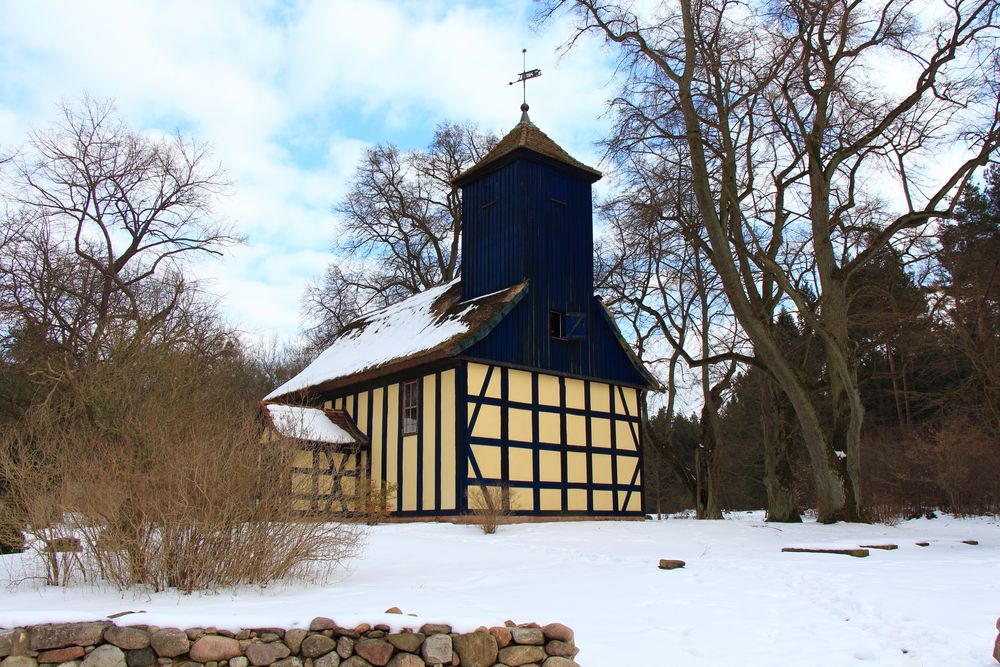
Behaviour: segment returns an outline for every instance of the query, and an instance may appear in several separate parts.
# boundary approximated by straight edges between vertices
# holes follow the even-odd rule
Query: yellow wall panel
[[[435,391],[436,376],[432,374],[423,378],[422,396],[423,462],[423,486],[422,509],[426,510],[433,509],[435,505],[434,489],[435,469],[437,462],[435,458],[435,415],[437,409]]]
[[[612,459],[611,455],[594,454],[592,463],[593,469],[593,482],[597,484],[608,484],[612,483]]]
[[[556,406],[560,405],[559,379],[555,376],[540,373],[538,377],[538,403],[545,405]]]
[[[627,506],[621,507],[622,511],[637,512],[641,511],[641,495],[637,492],[633,492],[628,502]]]
[[[470,363],[468,366],[467,377],[469,394],[475,396],[480,395],[489,367],[485,365]],[[485,396],[493,398],[500,398],[501,394],[501,369],[495,366]]]
[[[566,416],[567,424],[567,444],[573,445],[586,446],[586,418],[579,415],[569,414]]]
[[[510,481],[533,481],[533,458],[531,450],[514,447],[509,449],[509,473]]]
[[[402,501],[401,510],[406,511],[415,511],[417,507],[417,435],[412,435],[403,437],[403,454]]]
[[[638,464],[638,458],[632,457],[617,457],[618,479],[618,483],[621,485],[629,485]]]
[[[615,412],[618,414],[627,414],[633,417],[638,416],[637,409],[637,391],[630,388],[620,388],[616,387],[614,392],[615,400]],[[625,399],[624,405],[622,402],[622,394]]]
[[[323,403],[323,408],[326,409],[333,409],[334,406],[333,401],[328,400]]]
[[[561,440],[561,428],[559,415],[555,413],[539,412],[539,431],[538,438],[540,442],[552,444],[560,444]]]
[[[542,450],[540,453],[540,458],[539,481],[550,482],[558,482],[562,481],[561,468],[561,457],[559,452]]]
[[[501,476],[501,450],[499,447],[482,445],[472,445],[471,450],[475,458],[483,477],[487,479],[499,479]],[[470,461],[470,478],[474,478],[475,474],[471,467]]]
[[[582,452],[567,452],[567,481],[574,483],[587,483],[587,466],[586,468],[587,455]]]
[[[366,435],[367,425],[368,424],[367,419],[369,407],[368,402],[368,392],[366,391],[358,394],[357,407],[356,424],[359,430]]]
[[[574,511],[583,511],[587,510],[587,492],[583,489],[569,489],[567,499],[568,505],[567,510]]]
[[[398,448],[399,422],[399,384],[394,384],[387,387],[388,397],[388,413],[386,439],[387,453],[386,457],[387,467],[387,480],[391,483],[397,483],[397,468],[399,463]],[[394,509],[399,509],[398,497]],[[397,497],[401,490],[397,489]]]
[[[585,409],[585,386],[584,381],[576,379],[568,378],[565,379],[566,395],[566,406],[570,408],[581,409]]]
[[[293,494],[311,494],[312,490],[312,478],[311,474],[294,473],[291,477],[291,488]]]
[[[292,463],[293,467],[298,467],[311,468],[313,459],[311,450],[306,449],[301,449],[296,451]]]
[[[442,373],[441,378],[441,423],[442,427],[441,440],[441,509],[456,509],[456,468],[455,417],[456,398],[455,387],[455,370],[449,370]]]
[[[509,506],[511,511],[533,511],[533,493],[531,489],[519,488],[511,488],[509,491]]]
[[[613,496],[611,491],[606,491],[598,490],[593,492],[594,511],[611,511],[614,509],[613,504]]]
[[[544,511],[562,511],[561,491],[556,489],[542,489],[540,492],[540,509]]]
[[[473,428],[473,436],[477,437],[497,439],[501,438],[501,410],[499,406],[491,405],[480,405],[475,424]],[[470,403],[468,408],[470,424],[475,410],[475,404]]]
[[[533,442],[532,423],[532,412],[529,410],[516,409],[512,408],[508,410],[508,432],[510,440],[524,442]]]
[[[634,434],[632,428],[628,422],[620,421],[616,421],[616,448],[623,450],[637,451]]]
[[[608,384],[593,382],[590,383],[591,403],[591,410],[601,412],[610,412]]]
[[[611,423],[609,419],[601,418],[591,418],[591,442],[594,447],[610,448],[611,444],[610,425]]]
[[[529,372],[510,369],[508,372],[508,378],[509,400],[526,403],[533,403],[531,378],[532,374]]]
[[[382,444],[383,440],[382,425],[383,401],[384,389],[380,387],[373,390],[372,409],[372,433],[370,438],[372,459],[371,462],[371,479],[381,481],[382,459]]]
[[[626,497],[629,495],[627,491],[618,491],[618,507],[619,511],[624,511],[626,501]],[[632,495],[633,497],[637,494],[633,493]]]

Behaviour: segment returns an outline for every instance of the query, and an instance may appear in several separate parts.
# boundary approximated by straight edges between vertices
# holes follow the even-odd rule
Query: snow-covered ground
[[[0,590],[0,628],[46,621],[96,619],[124,610],[145,611],[118,621],[161,625],[230,627],[307,625],[314,615],[330,616],[343,625],[364,621],[415,626],[427,621],[449,622],[459,630],[506,621],[563,622],[575,629],[583,667],[726,665],[757,667],[784,665],[837,666],[863,664],[939,667],[989,667],[1000,607],[1000,521],[991,518],[915,520],[892,527],[880,525],[768,525],[757,513],[735,515],[720,523],[675,519],[661,521],[551,523],[504,526],[496,535],[484,536],[476,527],[445,524],[388,524],[372,529],[364,555],[326,585],[298,584],[196,595],[119,593],[111,590],[43,588],[29,582]],[[784,546],[850,546],[897,543],[896,551],[872,550],[869,558],[780,552]],[[24,569],[17,556],[0,557],[0,577],[17,580]],[[656,568],[660,558],[684,559],[688,567],[665,572]],[[392,605],[419,615],[419,619],[383,614]]]

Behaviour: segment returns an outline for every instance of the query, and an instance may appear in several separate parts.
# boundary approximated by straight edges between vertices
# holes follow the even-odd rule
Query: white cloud
[[[333,256],[329,252],[338,224],[331,208],[340,197],[365,146],[387,139],[408,147],[425,145],[438,121],[468,120],[502,133],[518,121],[521,90],[506,85],[520,69],[520,47],[528,47],[529,67],[541,67],[545,76],[528,87],[532,119],[577,158],[596,164],[600,155],[591,143],[602,135],[601,115],[610,73],[608,59],[591,43],[560,59],[554,51],[567,33],[530,31],[531,2],[468,5],[445,2],[401,3],[373,0],[362,3],[303,0],[298,2],[218,0],[163,3],[151,1],[57,2],[6,3],[0,34],[0,148],[5,152],[22,142],[29,126],[44,126],[53,119],[60,101],[74,102],[84,94],[114,99],[130,125],[147,132],[169,132],[177,128],[213,145],[213,153],[234,182],[234,193],[219,202],[218,212],[248,237],[248,246],[227,252],[223,259],[199,262],[195,270],[222,295],[224,307],[235,322],[261,333],[293,334],[299,327],[299,297],[309,277],[320,273]]]

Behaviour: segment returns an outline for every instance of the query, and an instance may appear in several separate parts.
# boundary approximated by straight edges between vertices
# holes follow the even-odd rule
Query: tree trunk
[[[765,461],[765,485],[767,496],[767,522],[801,522],[796,496],[795,479],[790,457],[791,429],[786,411],[782,406],[782,397],[779,389],[769,377],[763,381],[761,394],[763,446]]]

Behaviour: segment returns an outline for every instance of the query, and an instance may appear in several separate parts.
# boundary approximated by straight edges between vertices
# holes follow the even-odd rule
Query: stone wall
[[[454,633],[449,625],[425,624],[417,630],[403,627],[401,632],[391,632],[390,626],[363,624],[353,628],[339,627],[331,618],[317,617],[307,629],[254,628],[235,632],[213,628],[165,628],[149,625],[118,626],[108,621],[39,625],[0,631],[0,667],[161,667],[262,667],[270,664],[279,667],[443,667],[447,665],[469,667],[577,667],[573,630],[557,622],[543,627],[533,623],[485,628],[469,633]]]

